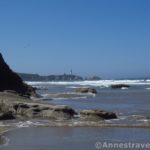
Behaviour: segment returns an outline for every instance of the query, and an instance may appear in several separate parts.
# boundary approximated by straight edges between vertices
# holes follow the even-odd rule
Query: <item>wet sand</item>
[[[10,130],[12,128],[4,126],[0,126],[0,135],[1,135]]]

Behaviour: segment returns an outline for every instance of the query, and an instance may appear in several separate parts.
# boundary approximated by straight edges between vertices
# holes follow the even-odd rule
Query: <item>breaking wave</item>
[[[112,85],[117,84],[121,84],[136,85],[150,85],[150,80],[101,80],[97,81],[78,81],[68,82],[70,81],[66,82],[63,81],[59,82],[25,82],[28,84],[36,87],[40,87],[52,85],[66,85],[71,87],[69,88],[77,88],[77,86],[88,86],[103,87],[110,87]]]

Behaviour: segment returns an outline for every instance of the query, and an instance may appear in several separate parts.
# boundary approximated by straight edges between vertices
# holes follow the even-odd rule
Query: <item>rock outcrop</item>
[[[48,104],[41,101],[37,102],[34,101],[30,99],[17,95],[13,93],[8,93],[0,92],[0,120],[22,119],[45,119],[54,121],[55,120],[64,121],[77,118],[77,116],[80,116],[79,120],[88,121],[95,121],[95,122],[103,120],[116,119],[117,117],[116,113],[100,110],[99,109],[93,110],[82,110],[80,111],[80,115],[73,109],[67,106],[63,105],[58,105]]]
[[[29,96],[34,95],[32,96],[36,95],[35,89],[32,87],[24,83],[21,78],[16,74],[18,73],[13,72],[10,68],[6,63],[3,58],[2,54],[0,52],[0,91],[11,90],[15,91],[21,95],[27,95]]]
[[[117,117],[117,115],[115,113],[101,110],[96,109],[94,110],[82,110],[80,113],[80,117],[84,120],[92,120],[96,121],[101,120],[116,119]]]
[[[76,92],[81,93],[88,93],[97,94],[97,93],[96,89],[92,88],[78,88],[77,87]]]
[[[31,100],[32,99],[25,98],[15,94],[11,93],[2,93],[4,92],[0,93],[0,111],[2,115],[0,116],[0,120],[4,119],[5,120],[16,118],[28,118],[35,119],[33,118],[44,119],[63,120],[70,119],[74,117],[77,113],[71,108],[67,106],[63,105],[52,105],[40,102],[36,102]]]
[[[129,88],[131,86],[124,84],[114,84],[116,85],[111,85],[111,88],[114,89]]]

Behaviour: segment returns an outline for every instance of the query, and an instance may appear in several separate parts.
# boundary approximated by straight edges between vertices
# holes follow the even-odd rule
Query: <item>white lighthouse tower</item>
[[[70,73],[71,77],[73,72],[71,68]]]
[[[72,79],[72,68],[70,71],[70,82]]]

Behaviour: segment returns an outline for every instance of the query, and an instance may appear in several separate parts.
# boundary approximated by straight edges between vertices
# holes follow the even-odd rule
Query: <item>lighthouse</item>
[[[70,71],[70,75],[72,76],[72,68]]]
[[[70,82],[72,79],[72,68],[70,71]]]

